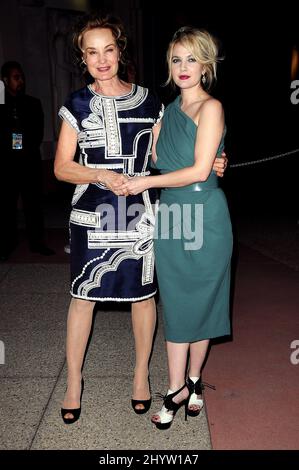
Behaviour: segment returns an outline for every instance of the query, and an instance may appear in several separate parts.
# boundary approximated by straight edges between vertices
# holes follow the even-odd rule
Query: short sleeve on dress
[[[154,95],[155,107],[155,112],[154,125],[158,124],[162,119],[164,114],[164,106],[161,102],[157,95]]]
[[[161,103],[161,105],[158,116],[155,121],[154,125],[156,125],[162,120],[164,113],[164,108],[165,108],[163,103]]]
[[[64,105],[60,108],[58,113],[59,117],[65,120],[69,124],[78,132],[80,132],[77,119],[74,115],[73,109],[72,100],[71,96],[69,96],[66,101]]]

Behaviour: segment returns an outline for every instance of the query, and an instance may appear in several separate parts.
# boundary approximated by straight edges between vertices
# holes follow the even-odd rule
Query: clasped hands
[[[115,172],[111,170],[107,170],[105,178],[102,179],[102,181],[108,189],[112,191],[115,195],[120,196],[136,195],[144,191],[149,188],[148,177],[146,176],[138,176],[130,177],[126,175]],[[220,158],[216,158],[214,162],[213,169],[216,173],[218,177],[223,177],[225,170],[227,166],[228,160],[225,153],[223,152]]]
[[[107,174],[101,181],[108,189],[118,196],[126,196],[140,193],[147,189],[147,176],[142,176],[130,177],[126,175],[117,173],[113,171],[108,170]]]
[[[105,175],[101,178],[99,182],[103,183],[106,187],[108,189],[118,196],[127,196],[130,194],[128,189],[126,188],[126,184],[129,183],[130,179],[128,176],[121,173],[118,173],[112,170],[105,170]]]

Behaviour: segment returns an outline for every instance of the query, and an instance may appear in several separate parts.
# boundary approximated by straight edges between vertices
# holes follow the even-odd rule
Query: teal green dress
[[[224,193],[218,186],[218,179],[213,170],[206,181],[179,188],[162,188],[155,229],[154,242],[156,269],[163,310],[164,327],[166,340],[178,343],[192,342],[230,334],[229,300],[230,296],[230,266],[233,241],[229,211]],[[194,151],[197,127],[191,118],[180,109],[180,96],[168,106],[163,117],[162,125],[157,145],[157,161],[155,166],[163,174],[193,165],[194,161]],[[224,134],[217,153],[219,156],[224,146]]]

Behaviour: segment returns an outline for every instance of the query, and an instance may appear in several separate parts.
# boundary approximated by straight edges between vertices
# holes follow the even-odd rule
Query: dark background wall
[[[120,16],[125,23],[130,36],[130,44],[136,67],[136,82],[156,90],[166,105],[174,96],[170,90],[162,86],[166,78],[165,55],[167,45],[174,31],[184,24],[190,24],[208,29],[219,39],[222,45],[221,51],[226,59],[219,65],[218,82],[212,93],[222,100],[225,108],[228,131],[226,141],[226,150],[231,163],[253,160],[282,153],[299,147],[298,123],[299,119],[299,105],[291,104],[291,60],[292,48],[299,45],[299,37],[295,2],[285,2],[278,7],[264,5],[262,13],[259,2],[243,2],[230,7],[226,1],[220,4],[194,1],[182,2],[176,8],[171,1],[143,0],[3,0],[1,4],[0,27],[0,61],[19,60],[23,65],[27,78],[27,92],[40,98],[44,108],[46,120],[45,136],[42,150],[45,162],[52,162],[55,151],[58,130],[57,111],[67,93],[83,84],[81,77],[71,62],[71,48],[69,28],[78,15],[95,8],[105,8]],[[227,171],[223,186],[236,210],[298,213],[297,154],[292,156],[266,163]],[[48,185],[49,190],[55,190],[55,185]]]
[[[220,41],[222,46],[221,51],[225,58],[218,68],[218,82],[212,93],[222,100],[225,108],[228,131],[226,141],[226,150],[231,163],[236,163],[268,157],[299,148],[299,105],[291,104],[291,62],[293,46],[299,46],[299,33],[295,2],[281,4],[276,7],[264,7],[262,12],[257,2],[241,2],[230,9],[228,2],[222,2],[220,6],[214,2],[204,2],[188,1],[184,8],[171,9],[171,2],[144,2],[144,50],[145,82],[157,89],[165,102],[172,98],[168,90],[160,86],[166,78],[165,53],[168,43],[174,31],[184,24],[189,24],[205,28],[214,34]],[[297,180],[298,154],[270,162],[228,171],[223,185],[237,211],[251,212],[298,213],[298,184]]]

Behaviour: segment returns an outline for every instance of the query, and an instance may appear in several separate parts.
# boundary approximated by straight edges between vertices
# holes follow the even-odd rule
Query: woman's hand
[[[226,169],[227,168],[228,160],[226,156],[225,152],[222,152],[221,157],[216,157],[215,161],[214,162],[213,169],[216,173],[218,177],[223,177]]]
[[[118,196],[126,196],[129,194],[124,185],[128,179],[125,175],[116,172],[111,170],[105,170],[104,177],[102,172],[99,176],[99,182],[104,184],[108,189]]]
[[[127,192],[132,195],[136,195],[148,189],[149,189],[149,181],[150,177],[146,176],[138,176],[127,179],[127,180],[120,188],[122,191]]]

